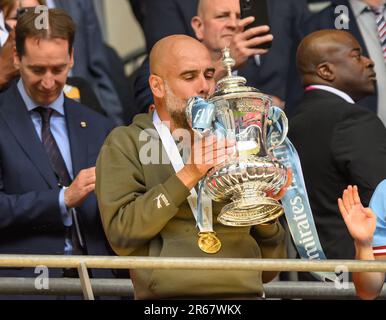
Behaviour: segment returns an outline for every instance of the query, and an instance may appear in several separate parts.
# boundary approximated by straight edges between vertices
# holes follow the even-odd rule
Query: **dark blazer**
[[[293,103],[301,97],[302,93],[300,81],[296,71],[295,60],[295,54],[297,46],[303,35],[302,30],[302,23],[307,20],[309,13],[306,0],[268,0],[271,29],[274,39],[272,47],[267,54],[262,56],[260,65],[256,64],[253,58],[249,59],[246,65],[239,70],[240,75],[246,77],[249,85],[257,88],[265,93],[277,96],[284,101],[288,99]],[[196,15],[198,0],[147,0],[147,16],[145,32],[148,50],[160,39],[170,34],[185,34],[196,37],[190,25],[191,18]],[[152,103],[152,97],[148,83],[149,69],[148,62],[146,60],[138,72],[135,84],[135,95],[138,110],[142,110]]]
[[[63,254],[64,242],[64,228],[60,213],[58,198],[60,190],[55,176],[43,146],[37,134],[29,114],[16,86],[12,85],[7,91],[0,96],[0,254]],[[64,107],[72,157],[74,176],[78,174],[80,170],[94,166],[101,146],[105,138],[112,128],[112,124],[109,120],[86,107],[72,100],[65,98]],[[92,255],[106,255],[110,253],[100,221],[95,195],[91,193],[81,207],[77,209],[82,223],[88,253]],[[0,275],[5,276],[13,275],[26,276],[23,270],[14,274],[7,270],[1,270]],[[83,128],[80,122],[86,122],[87,127]],[[94,276],[98,274],[100,270],[95,272]]]
[[[191,18],[197,14],[198,0],[145,0],[146,12],[144,27],[145,37],[148,53],[155,43],[159,40],[167,36],[175,34],[185,34],[194,37],[196,36],[191,26]]]
[[[109,75],[109,64],[98,20],[92,0],[54,0],[56,6],[65,10],[69,13],[76,24],[77,28],[74,43],[74,62],[73,75],[84,78],[91,84],[94,91],[100,100],[103,108],[111,119],[112,118],[118,124],[123,124],[123,107],[113,83]]]
[[[330,6],[319,12],[311,16],[304,25],[304,29],[307,34],[318,30],[327,29],[335,29],[335,21],[339,14],[335,14],[335,8],[339,5],[343,5],[348,8],[349,18],[350,21],[348,25],[349,27],[348,32],[352,33],[362,47],[364,56],[369,57],[369,53],[365,44],[364,40],[357,23],[354,15],[352,9],[348,0],[333,0]],[[374,112],[378,111],[377,110],[377,95],[376,93],[365,98],[357,103],[365,107]]]
[[[351,104],[335,94],[320,90],[315,90],[306,93],[294,116],[290,121],[289,137],[299,153],[308,194],[320,240],[327,257],[331,259],[354,259],[353,241],[350,236],[338,209],[337,199],[342,196],[342,192],[349,184],[358,186],[363,205],[367,206],[374,191],[379,182],[386,178],[386,129],[380,120],[375,114],[360,106]]]

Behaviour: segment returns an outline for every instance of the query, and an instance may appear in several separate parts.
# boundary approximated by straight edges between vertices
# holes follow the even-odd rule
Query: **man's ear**
[[[317,66],[316,71],[317,76],[326,81],[330,82],[334,81],[336,77],[334,71],[334,67],[331,63],[327,62],[322,62],[324,63],[321,63]]]
[[[198,16],[194,16],[191,21],[191,25],[195,33],[196,37],[198,40],[203,41],[204,35],[204,25],[201,18]]]
[[[149,78],[149,84],[152,92],[155,97],[159,98],[163,98],[165,95],[165,89],[164,82],[162,78],[156,75],[152,74]]]

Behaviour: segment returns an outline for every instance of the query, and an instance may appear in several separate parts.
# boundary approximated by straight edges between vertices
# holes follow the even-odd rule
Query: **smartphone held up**
[[[267,0],[240,0],[241,19],[243,19],[252,16],[256,19],[253,22],[245,27],[245,30],[256,27],[265,25],[270,26],[268,9]],[[269,41],[256,46],[256,48],[261,49],[269,49],[272,45],[272,41]],[[262,34],[262,36],[264,35],[266,34]]]

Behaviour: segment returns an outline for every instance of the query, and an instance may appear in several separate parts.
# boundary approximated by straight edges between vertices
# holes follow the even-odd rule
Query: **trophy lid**
[[[232,73],[232,69],[235,65],[235,60],[231,57],[229,48],[224,48],[222,51],[223,55],[222,59],[222,63],[227,71],[227,76],[219,80],[217,84],[216,90],[210,99],[215,99],[225,95],[231,94],[242,93],[257,93],[261,94],[259,90],[255,88],[246,86],[247,79],[243,77],[239,76],[234,76]]]

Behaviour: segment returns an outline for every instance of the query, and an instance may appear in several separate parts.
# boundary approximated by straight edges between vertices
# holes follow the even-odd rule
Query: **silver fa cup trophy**
[[[211,169],[203,180],[203,191],[214,201],[228,201],[218,216],[218,221],[225,225],[234,226],[247,226],[267,223],[278,218],[284,211],[280,203],[271,196],[280,191],[287,181],[287,168],[274,158],[272,151],[283,143],[288,131],[288,121],[283,111],[281,115],[281,120],[283,128],[281,137],[277,138],[275,144],[268,144],[267,137],[270,124],[269,113],[272,103],[271,98],[254,88],[246,86],[246,78],[231,75],[235,61],[230,57],[229,49],[223,49],[223,63],[227,71],[227,76],[219,81],[216,92],[205,102],[211,106],[213,115],[212,130],[225,132],[224,136],[231,137],[236,140],[235,155],[230,160]],[[193,117],[197,117],[192,109],[194,102],[189,101],[187,111],[188,120],[192,123]]]

